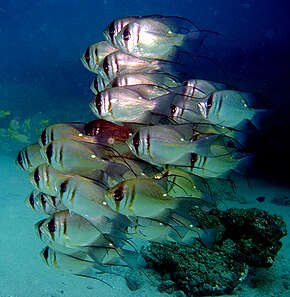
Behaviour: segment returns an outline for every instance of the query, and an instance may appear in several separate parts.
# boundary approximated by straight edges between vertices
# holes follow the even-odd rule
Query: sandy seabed
[[[105,275],[102,279],[109,283],[112,287],[98,281],[67,274],[46,267],[39,255],[44,245],[35,235],[34,224],[44,217],[32,212],[24,203],[24,199],[33,189],[27,178],[27,173],[23,172],[15,163],[14,159],[5,155],[0,155],[1,164],[0,175],[0,215],[1,237],[0,268],[0,297],[77,297],[81,296],[85,297],[98,296],[114,297],[133,296],[141,297],[150,296],[173,296],[158,292],[156,288],[148,285],[134,292],[129,290],[124,279],[115,275]],[[255,286],[247,278],[233,294],[228,296],[255,297],[290,296],[290,236],[288,235],[282,239],[283,246],[276,258],[275,264],[270,269],[256,269]],[[227,207],[257,207],[282,216],[287,224],[288,234],[290,229],[290,206],[280,206],[270,203],[271,199],[277,195],[285,195],[290,197],[290,189],[270,185],[262,181],[253,181],[253,188],[249,189],[244,184],[238,185],[238,195],[243,198],[245,205],[237,202],[227,202]],[[266,196],[266,201],[262,203],[257,202],[255,198],[259,196]]]

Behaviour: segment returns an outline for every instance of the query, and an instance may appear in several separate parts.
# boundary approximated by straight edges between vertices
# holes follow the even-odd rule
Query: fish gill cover
[[[95,95],[89,106],[97,119],[89,122],[63,122],[48,126],[40,133],[38,143],[29,145],[18,152],[17,161],[21,168],[30,173],[28,177],[35,189],[26,199],[26,204],[33,210],[50,216],[34,225],[38,236],[47,245],[41,253],[46,264],[66,272],[101,280],[102,273],[113,273],[126,277],[131,288],[129,270],[134,269],[149,275],[148,265],[156,264],[159,247],[168,249],[167,258],[172,249],[182,257],[199,247],[211,247],[212,261],[216,258],[217,247],[214,243],[218,231],[225,220],[226,214],[217,213],[215,220],[220,223],[207,224],[212,212],[218,208],[221,198],[220,193],[212,190],[211,185],[217,180],[234,188],[233,175],[246,176],[247,167],[253,160],[255,153],[250,140],[257,136],[264,120],[270,112],[260,97],[253,93],[245,92],[227,84],[199,78],[195,69],[214,62],[205,53],[207,39],[220,38],[220,33],[200,28],[189,20],[178,16],[151,15],[126,17],[113,20],[103,31],[105,39],[89,46],[81,58],[83,65],[96,75],[91,87]],[[242,280],[251,262],[241,257],[243,244],[233,240],[226,245],[240,245],[241,253],[230,287],[220,288],[218,282],[209,283],[198,292],[180,280],[181,276],[172,275],[173,288],[182,289],[189,297],[193,294],[207,294],[216,295],[229,292]],[[282,230],[274,243],[278,247],[271,253],[271,262],[281,246],[279,240],[287,233],[282,221],[277,228]],[[260,266],[269,267],[269,257],[258,262]],[[228,261],[234,266],[235,253]],[[159,289],[166,291],[164,282]]]

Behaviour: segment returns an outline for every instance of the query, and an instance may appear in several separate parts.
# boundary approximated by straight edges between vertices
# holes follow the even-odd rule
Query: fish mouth
[[[35,224],[34,227],[35,230],[40,239],[45,243],[48,243],[48,241],[46,237],[47,236],[42,236],[44,235],[42,229],[42,227],[44,223],[47,220],[45,219],[44,219],[40,221]]]
[[[90,108],[95,115],[99,116],[99,114],[95,105],[93,102],[90,102],[89,105]]]

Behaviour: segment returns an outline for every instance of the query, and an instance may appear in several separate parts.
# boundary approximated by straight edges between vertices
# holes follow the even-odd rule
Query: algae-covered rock
[[[228,241],[221,247],[216,245],[211,250],[199,244],[191,248],[180,246],[176,244],[171,247],[153,243],[148,248],[143,251],[143,255],[147,262],[156,270],[163,275],[169,274],[177,289],[181,290],[188,296],[221,295],[230,293],[241,281],[246,274],[248,269],[246,264],[241,262],[235,261],[231,255],[234,249],[234,242]],[[168,290],[164,290],[164,286],[170,282],[168,281],[159,284],[159,290],[169,292]],[[170,287],[173,288],[172,282]]]
[[[287,234],[286,225],[281,216],[276,215],[272,215],[266,211],[260,209],[253,208],[249,209],[231,209],[222,212],[220,211],[217,215],[221,223],[225,229],[224,238],[231,238],[237,245],[235,254],[238,259],[254,267],[262,267],[266,268],[272,266],[275,257],[282,246],[280,239]]]
[[[247,275],[249,267],[270,267],[273,263],[275,257],[282,245],[280,239],[287,234],[285,223],[281,217],[277,215],[272,215],[264,210],[256,209],[231,209],[224,211],[214,210],[202,221],[203,215],[196,208],[192,213],[201,223],[200,227],[207,229],[213,227],[219,230],[216,242],[211,248],[206,247],[199,243],[191,247],[182,246],[177,244],[170,246],[153,243],[142,251],[143,256],[151,268],[156,271],[162,276],[158,285],[158,289],[163,292],[172,293],[175,289],[183,291],[187,296],[222,295],[231,293]]]

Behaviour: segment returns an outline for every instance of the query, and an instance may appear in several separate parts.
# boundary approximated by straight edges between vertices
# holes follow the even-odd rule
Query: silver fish
[[[111,89],[107,89],[98,94],[97,95],[90,104],[90,107],[94,114],[101,118],[114,122],[142,122],[142,118],[146,115],[146,111],[152,110],[155,106],[154,102],[149,100],[144,99],[139,93],[126,89],[115,88]]]
[[[21,150],[18,154],[17,156],[16,163],[24,170],[28,172],[32,172],[36,167],[44,163],[45,163],[45,161],[42,156],[40,152],[41,148],[39,144],[31,144],[33,145],[29,145]]]
[[[145,161],[158,165],[172,164],[186,154],[193,153],[209,157],[216,157],[222,155],[229,154],[235,150],[232,146],[228,146],[233,142],[226,136],[220,135],[202,134],[198,136],[193,140],[186,137],[182,130],[180,125],[155,125],[153,126],[144,126],[137,131],[128,139],[127,143],[133,154]]]
[[[58,211],[65,210],[66,208],[62,203],[58,197],[49,195],[35,190],[31,192],[25,200],[26,205],[36,212],[42,213],[50,215],[53,214]]]
[[[246,169],[248,165],[252,163],[253,157],[246,154],[245,156],[238,154],[230,154],[217,157],[213,158],[209,158],[204,156],[200,156],[195,154],[189,154],[184,156],[173,164],[184,170],[192,173],[198,176],[205,178],[228,178],[231,172],[237,172],[244,175]]]
[[[111,146],[95,143],[96,144],[90,143],[74,141],[69,139],[60,139],[51,142],[41,150],[42,153],[48,164],[52,166],[56,170],[58,170],[67,174],[73,174],[82,175],[97,180],[102,178],[104,170],[111,178],[120,179],[123,173],[128,170],[128,166],[118,163],[118,158],[122,162],[126,155],[135,158],[127,147],[127,154],[124,152],[122,156],[117,150],[110,147]],[[111,160],[115,157],[114,161]],[[124,144],[123,147],[127,145]]]
[[[129,16],[131,17],[120,18],[113,21],[103,30],[103,33],[107,41],[108,42],[114,46],[116,46],[116,39],[117,35],[127,24],[140,18],[142,17],[138,16]]]
[[[158,86],[165,89],[176,87],[181,85],[182,81],[176,76],[172,75],[168,73],[136,73],[132,74],[128,74],[117,76],[114,80],[109,83],[108,88],[121,87],[131,86],[138,85],[151,85]]]
[[[117,47],[125,52],[138,57],[157,59],[174,60],[174,56],[176,49],[181,48],[182,51],[195,52],[197,51],[205,38],[205,34],[190,21],[183,18],[171,16],[146,16],[128,23],[117,35],[115,39]]]
[[[172,217],[172,213],[178,212],[183,216],[188,217],[190,208],[203,200],[194,197],[186,198],[174,198],[173,196],[169,195],[167,189],[158,180],[149,178],[142,178],[140,179],[126,180],[109,189],[105,196],[105,200],[110,208],[115,211],[124,215],[127,215],[131,217],[142,217],[159,220],[163,223],[170,221]],[[189,227],[193,223],[186,223]]]
[[[185,65],[181,62],[174,62],[157,60],[149,59],[144,59],[132,56],[123,52],[119,50],[106,56],[101,63],[98,69],[98,74],[110,81],[121,75],[136,73],[168,73],[172,75],[176,76],[183,80],[189,79],[193,74],[190,68]]]
[[[51,125],[44,129],[41,134],[39,138],[39,144],[43,147],[47,145],[51,142],[55,140],[62,139],[70,139],[78,141],[84,141],[91,142],[90,137],[88,137],[85,133],[85,129],[86,123],[80,122],[81,123],[75,122],[73,123],[59,123]]]
[[[98,70],[99,65],[101,62],[105,57],[107,55],[117,50],[119,50],[118,49],[112,46],[106,41],[101,41],[89,46],[84,53],[81,58],[81,60],[84,66],[90,71],[96,73],[98,73],[97,68]]]
[[[35,189],[46,194],[53,196],[57,196],[59,186],[61,182],[70,177],[72,176],[68,174],[66,174],[56,170],[52,167],[47,164],[41,164],[43,165],[39,165],[29,176],[29,179]]]
[[[184,82],[183,81],[183,86],[185,86],[187,91],[184,95],[190,96],[196,98],[203,98],[209,95],[214,92],[224,90],[229,90],[233,89],[233,87],[229,85],[224,83],[216,82],[200,79],[191,79]]]
[[[44,219],[40,221],[35,225],[35,229],[38,235],[43,242],[47,244],[51,242],[57,243],[57,244],[70,247],[103,246],[113,246],[110,240],[109,240],[87,220],[81,216],[77,214],[66,211],[62,211],[54,214],[48,218]]]

